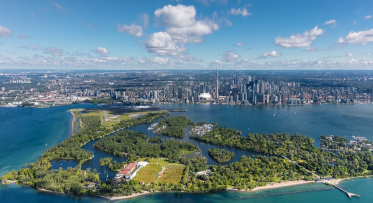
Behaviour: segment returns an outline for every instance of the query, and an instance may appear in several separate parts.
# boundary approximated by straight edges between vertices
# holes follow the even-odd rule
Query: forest
[[[169,117],[164,119],[159,122],[155,128],[155,131],[156,133],[172,137],[181,138],[183,138],[185,133],[186,126],[192,122],[184,116],[175,116],[173,117]]]
[[[234,156],[234,153],[224,149],[220,149],[214,148],[215,149],[210,149],[209,148],[208,153],[212,158],[220,163],[227,162],[231,160]]]
[[[286,157],[296,162],[300,165],[311,171],[315,171],[322,176],[332,176],[336,178],[341,178],[353,176],[358,176],[371,175],[373,168],[373,156],[371,152],[365,151],[360,152],[350,151],[334,153],[314,147],[314,140],[308,137],[296,134],[292,135],[275,133],[273,134],[249,134],[245,137],[237,130],[224,127],[218,127],[207,133],[203,136],[193,135],[189,137],[200,141],[221,146],[228,146],[260,153],[267,155],[272,155],[281,158]]]
[[[171,140],[166,140],[161,144],[153,144],[146,141],[146,135],[135,131],[126,130],[116,133],[115,135],[101,139],[94,146],[94,148],[103,151],[110,153],[117,156],[123,156],[127,157],[128,161],[134,161],[139,158],[154,157],[162,157],[167,158],[171,162],[177,162],[181,157],[181,150],[193,151],[197,151],[198,149],[196,146],[190,143],[186,142]]]

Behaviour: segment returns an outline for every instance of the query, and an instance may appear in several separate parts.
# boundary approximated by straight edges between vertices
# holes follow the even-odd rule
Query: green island
[[[24,168],[10,172],[1,177],[2,183],[17,183],[41,189],[57,192],[71,193],[75,195],[106,196],[104,197],[125,196],[146,191],[150,192],[161,191],[180,191],[193,193],[226,191],[228,188],[249,189],[274,183],[297,180],[314,180],[320,177],[331,176],[335,178],[342,178],[372,175],[373,165],[373,156],[371,151],[357,151],[352,149],[334,153],[314,147],[314,139],[297,134],[292,135],[284,134],[250,134],[243,136],[237,130],[215,125],[212,129],[202,134],[191,134],[190,138],[215,145],[232,147],[262,154],[251,157],[242,156],[240,160],[226,165],[208,165],[206,157],[187,157],[182,155],[199,151],[198,147],[188,142],[176,141],[171,139],[162,141],[159,137],[147,138],[145,134],[129,130],[119,131],[121,129],[140,124],[150,124],[157,118],[167,116],[169,112],[142,112],[140,116],[133,114],[122,115],[119,121],[104,121],[103,117],[106,112],[97,110],[93,111],[84,111],[75,115],[80,117],[83,127],[68,139],[46,151],[35,163],[25,164]],[[119,171],[132,163],[148,163],[138,168],[136,176],[129,180],[120,179],[103,181],[100,180],[96,170],[81,170],[81,164],[92,158],[93,153],[80,148],[86,143],[99,137],[104,137],[95,143],[94,148],[110,153],[116,156],[125,156],[128,161],[120,163],[106,159],[102,160],[104,166],[114,171]],[[161,126],[166,125],[168,129],[164,134],[175,137],[185,130],[186,126],[190,121],[185,117],[179,116],[165,118],[160,122]],[[70,159],[79,161],[79,165],[74,168],[60,169],[51,169],[51,161],[57,159]],[[209,150],[209,154],[224,159],[232,154],[227,151],[221,150]],[[105,137],[114,131],[114,135]]]
[[[107,165],[111,162],[112,158],[111,157],[107,157],[105,158],[101,158],[99,161],[99,165],[102,166]]]
[[[188,142],[177,141],[173,140],[166,140],[161,144],[152,144],[146,141],[146,135],[135,131],[126,130],[117,133],[112,136],[106,137],[98,141],[94,146],[94,148],[103,151],[110,153],[117,156],[126,156],[128,161],[134,161],[139,158],[152,157],[156,158],[161,157],[167,158],[171,162],[177,162],[181,157],[183,150],[190,151],[198,151],[198,148],[194,145]]]
[[[234,153],[226,150],[224,149],[219,149],[215,148],[213,149],[209,149],[208,152],[209,154],[212,158],[220,163],[227,162],[231,160],[234,156]]]
[[[169,117],[162,120],[155,126],[155,132],[158,134],[169,136],[171,137],[182,138],[184,137],[184,133],[187,125],[191,123],[191,121],[184,116],[175,116],[173,117]]]

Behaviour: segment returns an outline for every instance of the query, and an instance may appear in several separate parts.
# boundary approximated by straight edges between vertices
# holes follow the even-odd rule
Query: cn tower
[[[219,90],[218,75],[219,75],[218,72],[218,65],[217,63],[216,70],[216,101],[219,102]]]

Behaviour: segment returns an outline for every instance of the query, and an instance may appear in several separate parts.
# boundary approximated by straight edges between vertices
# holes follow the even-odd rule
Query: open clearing
[[[185,167],[184,165],[180,164],[169,164],[166,170],[162,176],[159,180],[158,183],[171,183],[176,184],[180,183]]]
[[[145,167],[140,169],[137,173],[137,174],[134,178],[134,180],[140,181],[144,181],[145,183],[149,183],[156,182],[158,178],[158,174],[162,169],[162,167],[164,167],[170,163],[165,160],[165,159],[156,158],[152,159],[150,158],[149,160],[149,164]],[[144,161],[143,157],[142,159],[138,159],[137,161]]]

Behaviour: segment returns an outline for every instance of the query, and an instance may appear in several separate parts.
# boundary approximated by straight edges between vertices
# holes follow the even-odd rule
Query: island
[[[102,166],[107,165],[111,162],[112,158],[111,157],[107,157],[105,158],[101,158],[99,162],[99,165]]]
[[[219,149],[215,148],[213,149],[209,149],[208,152],[211,157],[215,160],[220,163],[228,162],[229,161],[234,157],[234,153],[226,150],[224,149]]]
[[[242,156],[240,160],[226,165],[208,165],[206,157],[198,156],[185,156],[183,155],[201,151],[198,147],[188,142],[175,140],[171,138],[163,140],[159,137],[148,137],[143,133],[125,129],[131,126],[146,124],[150,125],[154,120],[169,115],[166,111],[134,113],[123,114],[112,121],[105,120],[105,114],[114,114],[118,112],[106,112],[102,110],[84,110],[74,114],[82,123],[81,128],[69,138],[46,151],[35,163],[25,164],[24,168],[6,173],[0,180],[4,183],[16,183],[30,186],[37,189],[81,195],[99,196],[111,199],[126,198],[130,196],[160,191],[164,192],[177,191],[193,193],[225,191],[229,188],[248,190],[253,190],[257,188],[270,188],[270,184],[276,184],[276,187],[288,185],[290,180],[292,184],[301,184],[325,178],[345,178],[372,175],[373,165],[373,156],[371,151],[356,151],[352,150],[333,152],[314,147],[314,139],[297,134],[292,135],[275,133],[271,134],[249,134],[245,136],[238,130],[216,125],[211,126],[206,123],[192,127],[207,125],[200,129],[202,133],[194,133],[189,136],[197,141],[222,146],[226,146],[258,153],[255,157],[247,156]],[[96,169],[81,170],[81,164],[93,157],[93,153],[82,148],[88,141],[100,138],[94,145],[95,149],[107,152],[115,156],[125,156],[126,161],[119,163],[105,158],[101,162],[109,169],[118,172],[113,180],[100,180]],[[167,125],[162,133],[175,136],[183,132],[190,121],[186,117],[176,116],[166,118],[160,121],[160,126]],[[63,169],[51,169],[51,161],[57,159],[71,159],[79,162],[78,167]],[[227,161],[234,155],[227,151],[213,149],[208,152],[217,161]],[[371,142],[363,141],[366,145]]]
[[[184,133],[187,125],[191,123],[191,121],[184,116],[176,116],[172,117],[169,117],[162,120],[155,126],[155,133],[167,136],[179,138],[183,138],[184,137]]]

